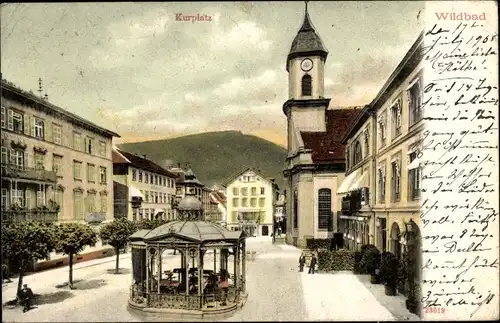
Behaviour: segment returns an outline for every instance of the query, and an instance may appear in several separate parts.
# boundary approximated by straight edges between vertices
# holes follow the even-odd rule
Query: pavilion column
[[[242,258],[242,280],[241,284],[242,288],[242,291],[245,292],[246,288],[246,250],[245,241],[243,241],[242,244],[241,248]]]
[[[186,295],[189,295],[189,259],[187,258],[188,256],[189,251],[186,246],[185,252],[186,256],[185,257],[185,269],[186,291],[185,289]]]
[[[199,249],[198,252],[198,288],[199,304],[200,308],[202,308],[203,302],[202,294],[203,294],[203,256],[204,256],[202,250]]]
[[[225,269],[224,266],[224,262],[225,250],[223,249],[221,249],[220,257],[219,262],[220,263],[219,266],[219,270]]]
[[[146,251],[146,292],[149,297],[150,281],[150,250],[149,247]]]
[[[217,268],[216,264],[217,256],[217,250],[216,248],[212,249],[214,250],[214,274],[217,273],[216,268]]]
[[[240,256],[239,247],[239,243],[238,243],[235,249],[234,260],[234,267],[235,265],[234,274],[235,277],[234,282],[235,286],[235,290],[238,290],[239,284],[240,275],[239,272],[239,260]]]
[[[157,272],[158,270],[157,277],[158,282],[157,285],[157,291],[159,295],[160,293],[160,288],[162,265],[162,253],[160,248],[158,248],[157,253]]]

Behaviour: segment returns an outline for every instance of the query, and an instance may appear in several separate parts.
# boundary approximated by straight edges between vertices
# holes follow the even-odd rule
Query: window
[[[63,162],[63,157],[58,155],[53,155],[53,171],[56,172],[57,176],[62,177],[63,171],[63,165],[62,160]]]
[[[248,195],[248,188],[244,187],[245,188],[241,188],[241,195],[246,196]]]
[[[59,219],[63,219],[64,217],[63,209],[64,203],[64,191],[62,190],[56,190],[55,193],[55,201],[59,206],[59,212],[58,217]]]
[[[149,174],[145,172],[145,181],[144,181],[147,185],[149,182]]]
[[[22,190],[17,190],[13,189],[12,191],[11,189],[12,195],[11,202],[12,204],[16,204],[19,206],[25,206],[24,195],[24,191]]]
[[[89,164],[87,166],[87,181],[93,183],[95,182],[96,174],[96,170],[95,165]]]
[[[78,161],[74,161],[73,165],[73,169],[74,179],[79,180],[83,179],[82,178],[82,162]]]
[[[44,204],[44,198],[43,191],[39,190],[37,190],[36,193],[36,205],[39,206],[43,206]]]
[[[392,202],[396,202],[400,200],[400,164],[398,159],[394,159],[391,163],[391,186]]]
[[[107,182],[107,171],[105,167],[100,167],[100,175],[99,173],[100,184],[106,184]]]
[[[55,144],[62,144],[62,127],[59,125],[53,124],[52,126],[53,136],[53,140]]]
[[[260,194],[263,195],[265,194],[265,189],[266,188],[262,187],[260,189]]]
[[[386,180],[385,173],[385,169],[383,168],[379,168],[378,171],[378,183],[379,201],[380,203],[384,203],[385,201],[385,190],[386,192],[385,185]]]
[[[154,203],[159,203],[158,198],[158,192],[154,192],[154,200],[155,198]]]
[[[81,144],[82,146],[81,139],[81,134],[77,133],[78,132],[73,132],[73,149],[80,151],[81,149]]]
[[[107,206],[108,208],[107,199],[107,194],[101,194],[100,197],[100,212],[107,213]]]
[[[360,162],[361,162],[363,158],[362,157],[362,150],[361,145],[359,141],[356,141],[354,147],[354,156],[353,165],[355,165]]]
[[[156,174],[154,178],[155,178],[155,185],[158,185],[158,177]]]
[[[296,230],[298,227],[298,196],[297,191],[294,192],[293,203],[293,226]]]
[[[137,179],[137,174],[135,169],[132,169],[132,181],[136,181]]]
[[[400,100],[397,100],[397,101],[393,106],[391,109],[392,117],[392,138],[395,138],[401,134],[401,109]]]
[[[410,191],[410,195],[412,200],[416,200],[419,199],[420,195],[421,185],[421,168],[420,166],[409,170]],[[412,152],[409,157],[410,157],[410,163],[414,161],[417,157],[417,152]]]
[[[364,152],[365,157],[370,155],[369,147],[369,140],[370,138],[368,129],[365,129],[363,133],[364,145],[365,154]]]
[[[251,190],[251,195],[253,196],[257,195],[257,188],[256,187],[252,187]]]
[[[34,136],[39,139],[43,139],[44,137],[44,121],[40,119],[35,118],[34,129],[35,131]]]
[[[1,149],[1,163],[4,164],[8,164],[8,148],[2,146]]]
[[[94,150],[94,139],[90,137],[86,137],[85,146],[85,152],[89,154],[93,154]]]
[[[24,168],[25,164],[25,155],[24,151],[11,149],[10,157],[10,161],[11,165],[16,166],[20,168]]]
[[[31,209],[35,207],[36,206],[33,191],[32,191],[28,189],[25,192],[25,207],[29,209]],[[56,193],[58,192],[60,191],[56,191]],[[57,198],[57,195],[56,196]]]
[[[233,190],[233,195],[238,196],[239,194],[239,189],[236,187],[234,187]]]
[[[89,213],[96,212],[96,195],[95,193],[91,193],[89,192],[86,199],[86,213]]]
[[[252,207],[256,207],[257,205],[257,199],[255,198],[251,198],[250,201],[250,206]]]
[[[239,199],[237,198],[233,198],[232,202],[233,200],[233,207],[238,207],[239,205]]]
[[[24,130],[23,120],[23,116],[21,113],[14,111],[12,111],[12,128],[9,130],[11,130],[22,133]],[[10,124],[10,119],[9,121],[9,126]]]
[[[45,155],[40,153],[35,153],[34,155],[35,165],[35,169],[44,169],[44,167]]]
[[[84,218],[84,211],[83,198],[83,194],[80,192],[73,192],[73,196],[74,210],[75,220],[83,220]]]
[[[408,99],[409,103],[410,119],[410,125],[411,125],[419,121],[422,117],[422,91],[420,79],[418,79],[410,88],[407,92]]]
[[[307,74],[302,77],[301,86],[302,92],[302,96],[311,96],[312,94],[312,79],[310,75]]]
[[[1,109],[1,128],[5,128],[6,126],[6,118],[7,120],[6,115],[6,106],[5,108],[2,104]],[[3,206],[3,203],[2,204]]]
[[[104,157],[106,157],[106,142],[104,141],[99,141],[99,156]]]
[[[379,135],[380,147],[384,147],[386,143],[386,133],[385,118],[385,114],[379,117],[378,124],[378,131]]]
[[[139,171],[138,179],[140,183],[141,182],[143,181],[143,175],[142,171]]]
[[[149,203],[149,191],[145,191],[145,202]]]
[[[261,208],[265,206],[265,198],[259,198],[259,207],[261,207]]]
[[[3,189],[2,187],[1,194],[1,207],[2,209],[6,209],[9,206],[8,201],[7,189]],[[4,108],[2,105],[2,116],[3,114]]]
[[[323,188],[318,191],[318,229],[329,229],[331,221],[330,220],[332,216],[331,197],[331,189]]]
[[[249,206],[248,205],[248,199],[246,198],[242,198],[242,205],[240,206],[245,207]]]

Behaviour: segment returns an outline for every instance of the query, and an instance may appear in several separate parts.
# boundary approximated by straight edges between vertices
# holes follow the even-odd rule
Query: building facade
[[[216,205],[216,210],[212,211],[216,214],[216,222],[225,227],[227,227],[227,200],[224,188],[216,187],[218,186],[213,186],[210,194],[211,202]]]
[[[144,219],[154,220],[153,219],[175,220],[175,214],[173,205],[176,197],[176,175],[158,165],[144,156],[139,156],[114,147],[113,150],[113,169],[114,201],[115,217],[125,217],[133,221],[140,221]]]
[[[325,64],[328,53],[312,24],[308,13],[306,4],[304,21],[293,42],[287,58],[286,67],[289,77],[289,96],[283,107],[283,111],[287,118],[287,134],[288,150],[284,174],[286,181],[286,233],[287,243],[302,247],[306,246],[307,238],[330,238],[337,229],[337,215],[341,208],[341,198],[337,196],[337,189],[344,178],[345,166],[344,146],[341,142],[349,125],[359,113],[360,109],[352,107],[329,109],[330,99],[324,97],[324,86]]]
[[[421,34],[372,102],[364,108],[361,115],[352,125],[344,140],[346,144],[346,163],[347,167],[346,178],[338,192],[343,196],[340,231],[344,233],[344,240],[348,247],[355,248],[368,243],[376,245],[380,250],[392,252],[401,258],[408,224],[414,226],[410,231],[417,229],[420,224],[420,196],[421,168],[418,156],[421,142],[421,134],[423,130],[422,111],[423,88],[421,55],[423,38]]]
[[[203,212],[207,211],[208,213],[210,207],[209,198],[204,191],[204,184],[198,180],[192,169],[188,168],[187,170],[182,169],[180,165],[176,168],[172,168],[169,170],[176,175],[176,205],[187,195],[194,196],[200,201],[202,202],[203,208]]]
[[[275,203],[277,200],[278,187],[273,179],[266,178],[256,170],[251,168],[247,168],[238,174],[232,177],[225,183],[227,200],[227,228],[231,230],[245,230],[249,236],[267,236],[271,234],[273,229]]]
[[[59,206],[57,222],[84,221],[89,220],[89,215],[95,220],[102,221],[113,218],[112,149],[112,137],[120,137],[115,133],[105,129],[50,103],[47,99],[40,98],[29,92],[23,91],[7,81],[2,80],[1,117],[2,139],[1,144],[2,184],[2,210],[16,205],[28,209],[43,206],[53,202]]]

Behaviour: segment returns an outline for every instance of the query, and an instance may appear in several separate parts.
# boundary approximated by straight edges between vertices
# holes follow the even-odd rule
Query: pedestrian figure
[[[309,268],[309,272],[307,273],[311,274],[314,274],[315,272],[315,267],[317,260],[316,256],[313,252]]]
[[[29,288],[27,284],[24,284],[19,296],[20,302],[20,303],[23,307],[23,313],[24,313],[31,309],[31,306],[34,295],[31,289],[32,288]]]
[[[278,237],[281,237],[281,233],[282,233],[281,227],[278,227]]]
[[[299,272],[303,272],[303,270],[306,260],[304,253],[303,252],[299,258]]]

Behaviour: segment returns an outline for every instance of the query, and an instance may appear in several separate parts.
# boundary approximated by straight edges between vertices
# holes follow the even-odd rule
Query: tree
[[[19,280],[18,284],[17,295],[20,293],[24,274],[28,266],[32,261],[46,259],[55,247],[55,229],[53,225],[49,223],[26,221],[2,226],[1,234],[2,252],[8,259],[10,264],[17,266],[19,270]]]
[[[55,232],[56,242],[56,250],[60,251],[69,256],[69,285],[70,289],[73,289],[73,256],[81,252],[87,246],[93,246],[97,241],[97,234],[89,225],[80,223],[62,223],[57,226]]]
[[[127,243],[129,238],[137,229],[135,224],[131,221],[126,218],[117,218],[111,222],[104,225],[101,229],[99,234],[101,239],[106,241],[115,249],[116,257],[116,274],[120,273],[119,272],[119,250],[123,248]]]

